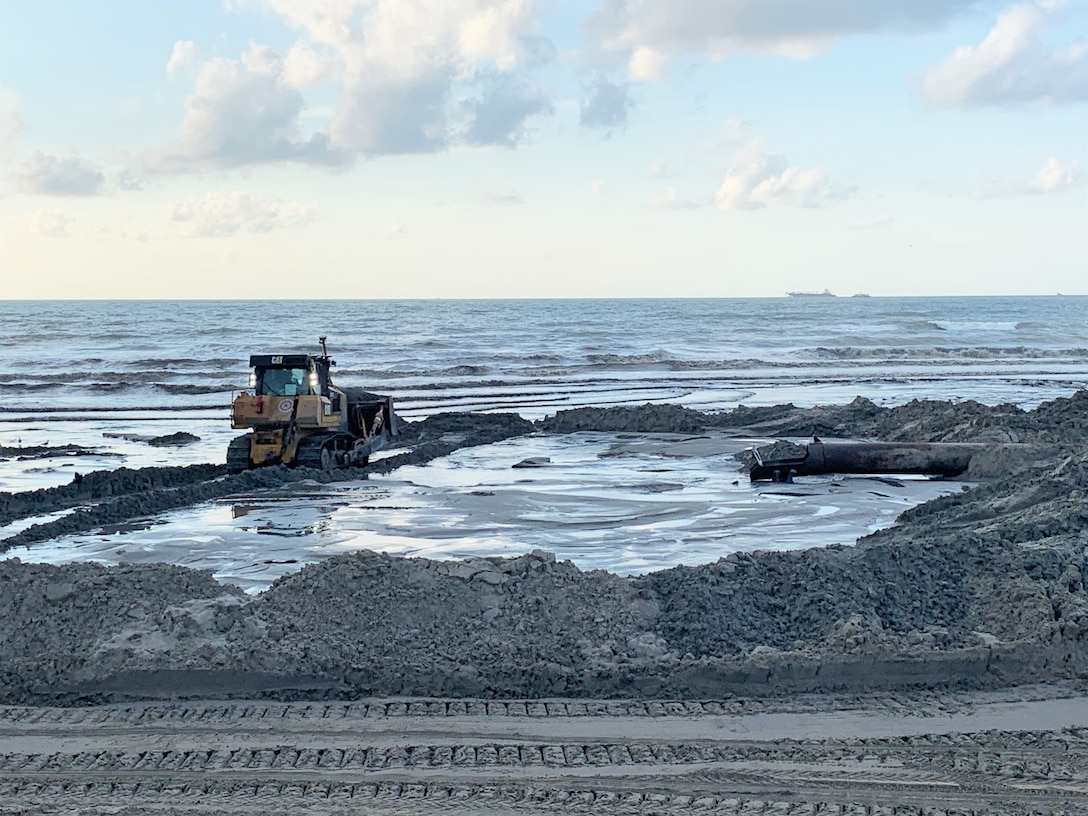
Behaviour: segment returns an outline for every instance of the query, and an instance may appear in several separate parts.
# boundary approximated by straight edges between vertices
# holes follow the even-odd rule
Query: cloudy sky
[[[829,288],[840,294],[1088,294],[1088,2],[1082,0],[87,0],[0,0],[0,298],[778,296],[788,290]]]

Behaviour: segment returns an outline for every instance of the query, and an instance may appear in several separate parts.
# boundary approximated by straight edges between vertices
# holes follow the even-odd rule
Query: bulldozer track
[[[679,701],[661,702],[388,700],[337,704],[198,703],[119,705],[77,709],[8,707],[0,710],[0,813],[63,813],[74,808],[125,807],[148,813],[342,813],[357,812],[430,813],[566,812],[654,814],[909,814],[1037,813],[1088,814],[1088,726],[1053,731],[945,730],[940,717],[908,717],[876,704],[860,712],[876,733],[910,718],[917,733],[826,738],[749,735],[732,724],[738,718],[757,724],[760,715],[727,712],[744,702]]]
[[[316,434],[304,438],[299,441],[296,456],[297,466],[319,470],[328,470],[322,458],[322,452],[327,443],[331,443],[338,435],[329,433],[327,434]]]

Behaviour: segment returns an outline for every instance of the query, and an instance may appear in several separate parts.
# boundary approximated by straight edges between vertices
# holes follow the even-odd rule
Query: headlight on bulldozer
[[[316,391],[319,386],[319,379],[317,371],[311,371],[309,374],[309,385],[312,389]]]
[[[248,380],[248,387],[251,389],[255,389],[257,384],[257,377],[255,372],[250,372]]]

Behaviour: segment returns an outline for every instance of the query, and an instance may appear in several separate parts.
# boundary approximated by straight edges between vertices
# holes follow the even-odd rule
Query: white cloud
[[[200,62],[202,57],[201,53],[195,42],[190,40],[175,42],[173,49],[165,70],[168,75],[173,76]]]
[[[54,238],[60,238],[67,237],[70,233],[70,227],[74,223],[74,219],[61,210],[54,208],[43,208],[37,210],[30,219],[28,225],[31,232],[43,237]]]
[[[217,59],[205,65],[196,91],[189,101],[186,125],[172,156],[183,163],[201,162],[230,167],[272,161],[345,163],[357,155],[372,156],[441,151],[461,142],[513,146],[525,136],[527,119],[553,111],[548,94],[531,88],[522,73],[551,56],[550,44],[536,34],[537,14],[535,0],[462,0],[440,3],[424,0],[228,0],[228,8],[260,6],[280,16],[301,35],[282,58],[255,60],[254,48],[239,64]],[[335,78],[340,84],[340,99],[322,131],[304,140],[297,129],[305,104],[298,90]]]
[[[445,149],[463,134],[476,143],[512,144],[528,117],[552,110],[540,92],[519,96],[493,89],[474,108],[479,115],[465,131],[457,129],[458,115],[466,106],[454,102],[458,92],[494,75],[510,75],[539,56],[535,5],[527,0],[461,0],[455,3],[435,3],[428,0],[314,0],[305,4],[286,0],[267,0],[265,4],[316,41],[332,49],[343,67],[343,83],[337,111],[329,126],[332,144],[340,149],[371,155],[423,152]]]
[[[532,116],[553,110],[553,106],[547,95],[542,91],[507,82],[498,84],[487,89],[482,96],[465,102],[462,107],[469,119],[463,137],[469,144],[484,145],[503,145],[513,147],[525,137],[526,119]]]
[[[209,192],[202,199],[170,202],[167,208],[168,221],[185,225],[187,234],[193,237],[226,237],[240,232],[265,233],[279,229],[303,226],[313,220],[315,213],[314,207],[295,201],[286,201],[278,198],[257,196],[243,192]]]
[[[526,0],[461,0],[460,7],[446,24],[450,30],[456,31],[460,59],[472,62],[491,60],[500,71],[509,71],[516,67],[523,57],[525,49],[523,37],[529,34],[534,24],[534,5]],[[423,3],[416,1],[417,8],[424,14],[430,16],[434,3]]]
[[[301,42],[296,42],[289,49],[284,57],[282,74],[284,83],[289,87],[301,89],[317,85],[330,79],[336,74],[337,62],[332,58],[321,54]]]
[[[352,35],[353,27],[358,25],[358,14],[370,4],[369,0],[310,0],[302,4],[294,0],[223,0],[226,7],[240,9],[247,6],[262,6],[282,16],[295,28],[304,31],[317,41],[335,45],[349,41]]]
[[[1049,48],[1042,37],[1061,5],[1047,0],[1014,6],[1003,13],[980,44],[958,47],[950,57],[923,75],[921,93],[923,100],[932,107],[972,107],[988,105],[1052,104],[1088,101],[1088,39],[1063,48]]]
[[[784,156],[766,152],[756,139],[735,155],[722,184],[715,195],[715,200],[719,208],[730,210],[750,210],[773,206],[818,207],[851,194],[851,190],[832,185],[825,172],[818,168],[803,170],[790,166]]]
[[[627,85],[611,82],[603,77],[599,77],[587,88],[580,109],[580,122],[583,127],[608,130],[619,129],[626,125],[628,113],[633,104]]]
[[[458,3],[435,4],[421,0],[374,0],[366,5],[365,23],[353,29],[350,41],[339,46],[345,69],[345,82],[330,132],[335,145],[369,155],[439,151],[457,140],[450,104],[456,91],[493,75],[508,75],[533,56],[532,32],[535,27],[534,5],[524,0],[464,0]],[[478,144],[494,142],[509,146],[528,117],[551,110],[540,94],[518,97],[495,90],[479,106],[479,124],[470,126],[466,134]]]
[[[633,50],[629,59],[628,66],[629,77],[634,81],[659,81],[664,77],[668,61],[666,56],[652,48],[641,46]]]
[[[74,154],[62,157],[46,154],[36,151],[21,163],[19,170],[12,176],[16,184],[24,193],[63,196],[93,196],[101,194],[105,183],[105,176],[97,165]]]
[[[448,84],[444,78],[437,75],[429,79],[416,78],[401,83],[386,81],[379,84],[355,83],[349,93],[343,94],[331,125],[333,143],[349,151],[370,155],[406,154],[435,152],[444,149],[450,140],[446,105]]]
[[[204,64],[197,78],[194,90],[185,103],[187,114],[177,140],[169,148],[146,157],[147,169],[162,172],[174,172],[206,168],[227,168],[292,161],[322,165],[341,165],[351,158],[329,147],[328,137],[318,132],[304,137],[297,121],[305,103],[301,93],[284,80],[284,60],[269,48],[254,45],[244,54],[241,61],[215,57]]]
[[[771,53],[797,59],[809,58],[836,39],[878,30],[913,30],[937,27],[953,16],[979,6],[979,0],[769,0],[606,0],[587,21],[586,30],[604,50],[635,55],[646,50],[662,57],[696,53],[717,60],[739,51]]]
[[[252,42],[248,49],[242,54],[241,61],[245,68],[254,73],[275,76],[278,80],[282,76],[283,58],[271,47],[258,44]]]
[[[135,175],[127,169],[122,169],[118,174],[116,180],[116,185],[119,190],[126,191],[139,191],[145,189],[145,183],[143,179]]]
[[[1044,193],[1056,192],[1082,186],[1086,183],[1085,173],[1077,162],[1063,162],[1055,157],[1050,157],[1045,165],[1038,172],[1027,186],[1027,192]]]

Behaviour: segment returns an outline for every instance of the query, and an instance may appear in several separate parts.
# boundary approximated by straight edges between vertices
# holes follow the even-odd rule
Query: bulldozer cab
[[[255,395],[289,397],[307,395],[319,395],[328,397],[330,393],[329,364],[326,360],[308,355],[252,355],[249,362],[254,371],[253,384]]]

